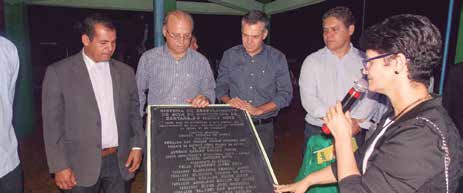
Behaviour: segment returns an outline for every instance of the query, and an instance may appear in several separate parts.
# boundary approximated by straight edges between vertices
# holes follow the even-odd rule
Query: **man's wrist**
[[[264,114],[265,111],[263,110],[259,107],[255,107],[256,111],[255,109],[255,114],[257,115],[261,115]]]
[[[207,97],[203,95],[201,95],[203,98],[205,100],[209,103],[211,103],[211,100]]]
[[[220,96],[220,100],[224,103],[228,103],[231,99],[229,96],[225,95],[221,97]]]

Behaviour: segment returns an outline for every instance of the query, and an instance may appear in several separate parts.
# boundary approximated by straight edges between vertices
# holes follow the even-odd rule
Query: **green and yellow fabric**
[[[328,166],[335,161],[335,157],[334,146],[332,145],[333,139],[331,136],[323,135],[312,135],[309,139],[306,145],[306,151],[304,155],[303,162],[295,181],[301,180],[309,174],[322,169]],[[308,189],[305,193],[338,193],[339,191],[336,183],[335,184],[327,185],[314,186]],[[358,148],[355,140],[353,137],[352,142],[354,151]]]

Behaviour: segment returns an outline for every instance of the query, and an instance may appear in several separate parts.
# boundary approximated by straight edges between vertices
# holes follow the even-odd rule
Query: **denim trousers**
[[[269,122],[271,123],[257,124],[255,125],[257,132],[262,143],[264,147],[266,153],[270,161],[271,161],[275,144],[274,139],[274,124],[273,122]]]

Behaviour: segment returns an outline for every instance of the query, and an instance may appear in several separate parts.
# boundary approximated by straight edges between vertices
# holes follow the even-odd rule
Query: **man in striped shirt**
[[[141,105],[140,111],[143,115],[143,104],[153,105],[166,104],[190,104],[195,107],[204,107],[214,102],[215,96],[214,87],[215,89],[215,83],[211,69],[208,60],[202,55],[189,47],[192,36],[193,24],[193,19],[188,13],[176,10],[168,13],[164,19],[163,34],[166,40],[166,44],[147,51],[141,56],[137,70],[137,75],[136,75],[140,101]]]

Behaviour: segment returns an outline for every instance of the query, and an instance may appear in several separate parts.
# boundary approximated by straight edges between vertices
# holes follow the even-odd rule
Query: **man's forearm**
[[[260,115],[275,111],[279,108],[278,107],[274,102],[270,102],[266,103],[255,108],[259,109],[258,110],[258,114],[256,115]]]
[[[57,74],[58,74],[53,66],[48,67],[44,77],[42,88],[42,104],[43,130],[44,143],[45,151],[49,165],[49,169],[52,173],[69,167],[69,163],[67,159],[65,147],[63,143],[63,138],[61,137],[65,135],[64,126],[64,113],[65,115],[64,105],[60,83]]]
[[[304,109],[307,113],[313,117],[317,117],[322,118],[324,117],[326,112],[329,107],[329,105],[325,104],[322,100],[311,94],[305,93],[303,93],[308,91],[303,91],[302,87],[301,89],[301,103]]]

